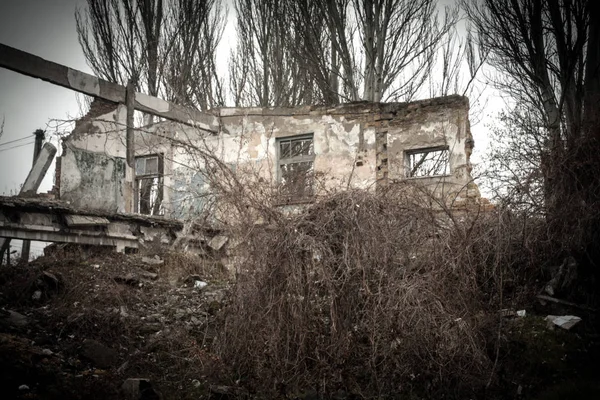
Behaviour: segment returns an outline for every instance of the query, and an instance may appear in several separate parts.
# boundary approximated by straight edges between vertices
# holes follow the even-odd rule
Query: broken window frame
[[[450,156],[450,152],[448,146],[439,146],[435,147],[413,149],[405,151],[405,177],[414,179],[447,176],[451,175]],[[431,163],[435,163],[427,168],[433,173],[421,174],[418,173],[420,167],[427,162]],[[439,152],[438,160],[426,158],[429,153],[435,153]],[[420,155],[424,156],[413,166],[413,157],[417,157]],[[440,167],[436,166],[436,164],[442,162],[441,168],[444,170],[440,171]]]
[[[164,157],[162,153],[139,155],[135,157],[134,202],[134,212],[143,215],[161,216],[164,215],[163,201],[164,197]],[[157,167],[156,171],[146,172],[147,165],[145,163],[143,173],[139,173],[138,162],[143,159],[147,163],[148,159],[153,159],[157,159]],[[146,202],[150,204],[144,204],[140,194],[143,188],[142,184],[149,181],[152,180],[147,189],[150,199]]]
[[[276,142],[277,160],[277,180],[280,190],[281,198],[285,203],[311,201],[314,196],[314,162],[315,158],[314,145],[314,133],[310,133],[300,135],[277,138]],[[307,171],[307,178],[305,182],[307,183],[302,191],[289,191],[284,182],[284,168],[289,165],[303,163],[311,163]],[[302,141],[309,141],[308,154],[302,154],[294,156],[291,155],[292,147],[294,142],[299,142]],[[290,150],[288,155],[282,153],[282,144],[290,143]]]

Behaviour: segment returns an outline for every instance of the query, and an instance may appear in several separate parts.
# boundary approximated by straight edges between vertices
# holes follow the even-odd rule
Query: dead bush
[[[219,353],[248,386],[262,393],[294,395],[308,389],[327,395],[342,391],[363,397],[391,396],[415,391],[422,394],[447,393],[453,388],[459,391],[479,390],[489,384],[493,369],[485,334],[490,322],[486,312],[499,290],[507,256],[498,245],[497,235],[505,234],[492,217],[477,218],[468,213],[456,214],[426,207],[412,189],[395,187],[381,192],[349,191],[332,195],[293,215],[266,210],[263,224],[238,228],[245,239],[239,246],[238,279],[217,345]],[[510,248],[512,238],[500,243]]]
[[[175,283],[179,283],[191,277],[197,279],[209,281],[225,281],[231,278],[229,271],[225,267],[220,260],[214,257],[197,255],[180,251],[169,251],[164,254],[164,266],[161,267],[161,273],[166,277],[169,282]]]

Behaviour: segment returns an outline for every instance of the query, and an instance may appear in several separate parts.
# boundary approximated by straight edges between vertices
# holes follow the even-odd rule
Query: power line
[[[13,149],[14,149],[25,146],[32,144],[36,141],[35,140],[33,141],[19,145],[13,146],[8,148],[4,148],[0,149],[0,152],[7,151]]]
[[[2,146],[12,143],[28,139],[31,139],[31,137],[22,137],[24,138],[17,139],[10,141],[2,143],[0,143],[0,146]]]

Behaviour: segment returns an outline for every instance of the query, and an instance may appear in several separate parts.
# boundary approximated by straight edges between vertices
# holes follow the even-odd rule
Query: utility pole
[[[43,143],[45,139],[45,131],[41,129],[37,129],[34,133],[35,137],[34,150],[33,155],[32,166],[34,165],[41,151]],[[21,261],[25,260],[25,262],[28,262],[30,253],[30,244],[31,244],[30,240],[23,240],[21,254]]]

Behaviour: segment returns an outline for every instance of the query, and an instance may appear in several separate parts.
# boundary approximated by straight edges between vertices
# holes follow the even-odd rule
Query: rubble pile
[[[220,377],[222,369],[219,358],[210,353],[210,345],[215,338],[221,310],[226,303],[230,282],[228,273],[220,263],[205,258],[166,252],[159,254],[134,254],[128,255],[62,245],[26,266],[4,267],[0,272],[0,362],[3,370],[2,385],[9,398],[46,399],[90,399],[121,398],[125,399],[200,398],[211,395],[211,388],[229,384]]]

